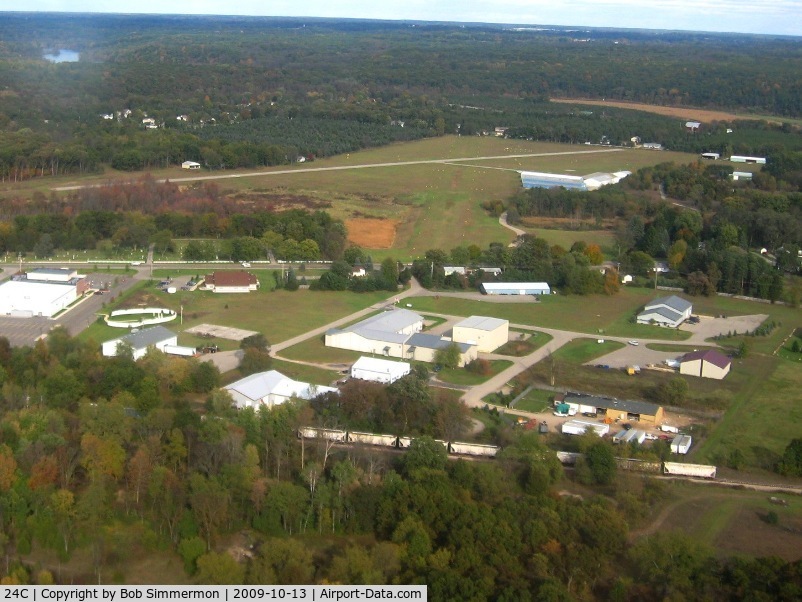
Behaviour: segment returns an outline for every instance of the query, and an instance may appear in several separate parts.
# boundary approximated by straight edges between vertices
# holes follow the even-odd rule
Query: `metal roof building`
[[[692,310],[692,304],[688,301],[675,295],[656,299],[651,302],[646,304],[643,311],[638,314],[636,321],[640,324],[647,324],[654,323],[663,326],[672,327],[676,328],[684,321],[691,316]]]
[[[142,357],[146,354],[149,347],[154,347],[163,353],[165,345],[177,346],[177,335],[171,331],[161,326],[154,326],[107,341],[102,344],[102,354],[107,357],[113,357],[117,355],[118,351],[118,347],[120,343],[128,345],[131,347],[133,354],[133,359],[136,360]]]
[[[398,362],[362,356],[351,366],[351,377],[357,379],[388,384],[397,380],[410,373],[411,367],[409,363],[405,362]]]
[[[589,395],[569,395],[565,396],[564,402],[596,407],[598,413],[614,420],[629,421],[636,421],[655,426],[660,425],[664,417],[664,407],[649,402],[630,400],[622,400]]]
[[[293,380],[274,370],[249,375],[248,376],[224,387],[231,395],[238,408],[250,407],[256,409],[263,406],[271,407],[285,402],[293,396],[302,399],[310,399],[324,393],[337,391],[334,387],[319,386]]]
[[[482,283],[481,288],[482,292],[489,295],[547,295],[551,293],[550,285],[544,282],[502,282],[500,283]]]

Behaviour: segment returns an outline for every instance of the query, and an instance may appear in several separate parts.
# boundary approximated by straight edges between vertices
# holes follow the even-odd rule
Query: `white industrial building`
[[[75,270],[67,268],[40,268],[28,271],[24,276],[18,275],[0,285],[0,315],[16,317],[51,317],[65,309],[85,293],[90,288],[86,278]]]
[[[499,283],[482,283],[481,288],[482,292],[489,295],[546,295],[551,294],[550,286],[544,282],[501,282]]]
[[[403,309],[395,309],[380,313],[343,329],[330,329],[325,335],[325,346],[374,354],[381,356],[432,362],[437,351],[451,344],[451,341],[435,335],[423,334],[423,317],[414,312]],[[460,349],[460,367],[476,358],[478,353],[476,346],[463,343],[456,343]]]
[[[138,360],[146,354],[149,348],[154,348],[162,352],[169,346],[177,346],[177,335],[169,330],[161,326],[154,326],[107,341],[102,344],[102,355],[108,357],[113,357],[118,355],[120,345],[127,346],[131,348],[134,360]]]
[[[762,157],[742,156],[733,155],[729,157],[731,162],[741,163],[762,164],[766,164],[766,158]]]
[[[182,162],[182,169],[193,170],[197,170],[201,169],[201,164],[193,161],[187,161],[189,160]]]
[[[491,352],[508,342],[509,338],[509,321],[501,319],[481,316],[472,316],[452,326],[452,338],[453,342],[472,344],[476,345],[479,352]]]
[[[603,186],[617,183],[632,173],[628,171],[619,171],[610,173],[604,172],[596,172],[583,176],[539,172],[521,171],[520,175],[523,188],[527,189],[536,188],[555,188],[560,187],[571,190],[580,190],[584,191],[595,190]]]
[[[231,395],[238,409],[249,408],[272,407],[283,403],[293,397],[301,399],[311,399],[324,393],[337,392],[336,388],[295,381],[274,370],[257,373],[241,379],[224,387]]]
[[[730,371],[732,362],[729,357],[713,349],[699,350],[685,354],[680,360],[680,373],[687,375],[720,380],[724,378]]]
[[[637,315],[637,323],[642,324],[654,324],[662,326],[675,328],[691,316],[692,310],[692,304],[688,301],[675,295],[656,299],[645,306],[643,311]]]
[[[85,277],[84,275],[80,275],[77,270],[69,268],[36,268],[26,272],[25,277],[28,281],[48,282],[59,283],[68,283]]]
[[[352,378],[387,384],[391,383],[409,374],[411,370],[410,364],[405,362],[398,362],[362,356],[352,365],[350,374]]]

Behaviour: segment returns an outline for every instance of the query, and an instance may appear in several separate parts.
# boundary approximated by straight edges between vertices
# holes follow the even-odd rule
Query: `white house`
[[[387,384],[391,383],[409,374],[411,370],[410,364],[405,362],[398,362],[362,356],[352,365],[350,374],[352,378]]]
[[[732,364],[731,359],[714,349],[708,349],[706,350],[700,350],[688,353],[683,356],[680,361],[680,373],[687,375],[720,380],[724,378],[729,372]]]
[[[133,359],[137,360],[144,356],[151,347],[163,352],[166,346],[177,346],[177,335],[162,326],[156,326],[146,329],[104,342],[102,345],[102,355],[108,357],[112,357],[117,356],[120,344],[127,345],[131,347],[133,355]]]
[[[452,341],[460,343],[476,344],[479,352],[491,352],[508,342],[509,338],[509,321],[496,318],[478,316],[472,316],[452,326]]]
[[[662,326],[675,328],[691,316],[692,310],[692,304],[688,301],[675,295],[656,299],[645,306],[644,310],[637,315],[637,323],[642,324],[656,324]]]
[[[184,161],[182,164],[182,169],[193,170],[197,170],[201,169],[201,164],[193,161]]]
[[[241,409],[250,407],[256,409],[265,406],[269,408],[283,403],[293,397],[307,400],[328,392],[337,392],[336,388],[295,381],[274,370],[257,373],[241,379],[224,387],[231,395],[237,407]]]

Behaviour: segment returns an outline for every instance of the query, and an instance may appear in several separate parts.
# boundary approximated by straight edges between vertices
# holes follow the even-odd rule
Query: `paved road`
[[[298,168],[231,174],[223,174],[162,179],[157,181],[161,183],[168,181],[176,183],[241,178],[257,177],[331,171],[345,171],[349,170],[406,166],[430,164],[450,164],[486,160],[499,160],[515,158],[527,158],[593,154],[619,152],[624,149],[614,148],[588,150],[542,153],[531,153],[457,158],[403,161],[338,166]],[[67,191],[104,186],[104,184],[55,187],[50,190],[56,191]]]

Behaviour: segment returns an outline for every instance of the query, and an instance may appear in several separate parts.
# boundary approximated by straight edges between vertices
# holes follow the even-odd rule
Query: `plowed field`
[[[352,243],[368,249],[387,249],[391,248],[395,240],[396,232],[396,228],[399,223],[395,220],[386,220],[366,218],[353,218],[345,221],[348,234],[348,240]]]

